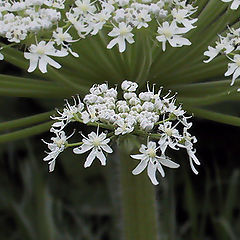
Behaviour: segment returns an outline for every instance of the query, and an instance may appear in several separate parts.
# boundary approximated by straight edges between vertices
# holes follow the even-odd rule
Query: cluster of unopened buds
[[[190,164],[194,174],[198,173],[193,163],[199,165],[200,163],[195,155],[194,143],[198,140],[188,132],[192,125],[188,120],[192,117],[186,117],[181,105],[177,106],[175,95],[171,95],[171,92],[161,97],[162,88],[155,94],[154,84],[151,90],[147,84],[147,91],[141,92],[137,95],[136,91],[138,87],[137,83],[125,80],[121,83],[122,99],[118,99],[118,95],[117,87],[110,89],[107,83],[92,86],[90,93],[85,96],[82,102],[79,96],[73,98],[73,106],[67,100],[65,106],[62,111],[57,110],[58,116],[50,117],[55,120],[50,130],[56,136],[51,138],[51,143],[44,142],[48,145],[49,151],[43,161],[48,161],[50,172],[54,170],[56,157],[67,148],[73,147],[73,153],[80,154],[90,151],[83,167],[89,167],[95,159],[99,159],[102,165],[106,164],[106,154],[111,154],[113,151],[110,145],[116,139],[129,134],[136,135],[146,143],[141,145],[139,150],[140,154],[131,155],[132,158],[141,161],[132,172],[135,175],[139,174],[146,168],[149,177],[153,184],[158,184],[156,177],[156,171],[159,171],[163,178],[165,174],[162,166],[173,168],[177,168],[181,165],[172,161],[166,154],[170,149],[174,150],[185,149],[189,157]],[[67,137],[65,132],[66,126],[73,122],[77,122],[84,125],[96,127],[96,132],[91,132],[87,137],[82,134],[82,142],[69,143],[69,138],[73,136],[74,132]]]
[[[151,29],[148,34],[162,44],[162,50],[166,51],[166,44],[168,43],[173,47],[179,47],[192,44],[189,40],[183,36],[185,34],[195,27],[196,18],[191,18],[191,15],[196,11],[196,7],[194,7],[185,0],[162,0],[158,1],[146,0],[135,1],[129,0],[94,0],[96,1],[84,0],[69,1],[61,0],[28,0],[10,1],[0,0],[0,36],[5,38],[10,42],[23,45],[28,48],[28,52],[24,52],[24,57],[30,60],[29,72],[33,71],[38,67],[41,72],[47,72],[47,64],[57,68],[62,67],[50,56],[63,57],[70,53],[77,58],[78,54],[72,51],[71,44],[84,38],[98,34],[104,27],[107,31],[107,35],[112,38],[106,47],[110,49],[118,44],[119,52],[124,52],[126,48],[126,43],[130,44],[134,43],[134,35],[137,30],[146,28]],[[5,58],[0,52],[0,59]],[[73,39],[77,32],[78,37]],[[11,44],[2,47],[7,47]]]

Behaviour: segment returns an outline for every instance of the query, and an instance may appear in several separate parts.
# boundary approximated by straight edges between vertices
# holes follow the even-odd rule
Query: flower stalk
[[[155,190],[150,180],[148,179],[147,174],[143,174],[136,176],[132,175],[131,170],[136,166],[135,162],[129,155],[124,148],[120,147],[121,172],[120,179],[121,189],[122,193],[123,225],[124,230],[123,233],[124,234],[123,239],[128,240],[138,239],[139,240],[158,240],[157,221],[157,212],[156,205]]]

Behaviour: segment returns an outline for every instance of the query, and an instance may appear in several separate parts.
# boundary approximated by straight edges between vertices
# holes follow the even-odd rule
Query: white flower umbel
[[[111,141],[110,140],[109,138],[105,138],[108,136],[104,133],[101,133],[100,136],[97,129],[97,133],[93,132],[92,131],[89,135],[88,133],[88,138],[86,137],[84,137],[82,141],[83,143],[80,147],[74,148],[73,151],[76,154],[82,154],[90,150],[92,150],[91,151],[86,160],[84,164],[84,167],[90,167],[92,163],[95,158],[99,159],[102,165],[106,165],[106,157],[103,153],[103,151],[107,153],[112,153],[113,151],[109,145],[107,144]]]
[[[102,30],[101,34],[106,34],[112,38],[106,46],[109,50],[117,44],[119,52],[124,52],[127,48],[127,44],[132,44],[135,42],[134,37],[137,32],[142,31],[138,34],[147,34],[148,39],[153,39],[157,35],[157,40],[162,42],[164,51],[167,40],[172,47],[180,47],[186,45],[190,45],[190,41],[183,36],[196,26],[192,25],[198,20],[191,15],[197,10],[185,0],[162,0],[154,1],[150,0],[144,1],[114,0],[115,1],[89,0],[79,0],[70,2],[62,0],[23,0],[19,1],[0,1],[0,37],[5,38],[9,43],[13,43],[21,48],[29,49],[30,53],[25,53],[25,57],[30,60],[30,66],[28,71],[34,71],[39,66],[40,71],[45,72],[47,71],[46,65],[49,64],[56,68],[61,66],[51,59],[44,60],[44,55],[63,57],[70,53],[75,57],[78,57],[78,53],[74,52],[70,46],[84,38],[91,37],[98,34]],[[43,42],[48,42],[52,49],[53,54],[49,54],[45,49]],[[33,36],[42,41],[40,45],[35,45]],[[72,40],[75,35],[79,35],[79,38]],[[160,26],[157,30],[158,25]]]
[[[149,141],[146,146],[142,144],[139,150],[141,154],[131,155],[131,157],[135,159],[140,160],[140,162],[138,165],[132,172],[135,176],[136,175],[140,174],[147,166],[147,173],[153,184],[157,186],[158,182],[156,178],[156,171],[159,171],[163,178],[165,175],[165,173],[162,167],[162,165],[171,168],[178,168],[180,165],[170,160],[169,159],[169,158],[164,155],[157,156],[157,152],[159,148],[156,144],[155,142]]]
[[[141,161],[133,172],[135,175],[141,172],[147,167],[149,176],[153,184],[157,184],[156,175],[157,170],[164,176],[162,165],[172,168],[176,168],[180,166],[173,162],[166,155],[168,151],[178,151],[182,149],[186,150],[189,157],[191,167],[194,173],[198,173],[193,164],[200,164],[195,154],[194,144],[197,139],[188,132],[192,125],[189,121],[190,117],[185,115],[185,111],[183,110],[181,105],[176,105],[176,94],[172,95],[170,90],[165,96],[161,96],[162,88],[155,92],[155,84],[151,90],[147,83],[147,91],[137,93],[138,83],[124,80],[121,85],[121,89],[114,88],[110,88],[107,83],[93,85],[88,93],[81,102],[80,96],[75,97],[72,105],[67,101],[62,111],[57,110],[58,116],[50,117],[57,122],[52,124],[50,131],[57,133],[64,131],[72,121],[75,125],[79,123],[85,126],[97,126],[97,133],[92,132],[80,142],[74,143],[65,143],[63,149],[74,147],[73,153],[82,154],[90,150],[90,152],[85,162],[84,166],[89,167],[96,158],[99,159],[102,165],[106,165],[106,158],[105,153],[112,153],[113,151],[109,145],[110,140],[118,139],[125,135],[134,135],[138,137],[140,141],[147,139],[147,146],[142,145],[140,149],[140,154],[130,156]],[[103,132],[99,135],[99,128],[107,130],[108,134]]]
[[[63,57],[69,54],[67,52],[66,50],[56,50],[54,47],[54,42],[49,41],[47,44],[45,41],[42,41],[36,44],[32,44],[29,48],[29,52],[24,52],[24,57],[29,60],[30,60],[30,65],[28,69],[28,72],[33,72],[38,66],[39,70],[43,73],[47,73],[47,66],[48,64],[58,69],[62,66],[61,65],[51,58],[48,56],[52,56]]]
[[[231,9],[236,10],[237,10],[240,5],[240,0],[220,0],[223,2],[232,2],[231,5]]]

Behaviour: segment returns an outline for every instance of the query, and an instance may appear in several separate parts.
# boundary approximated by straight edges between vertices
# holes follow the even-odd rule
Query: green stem
[[[54,121],[51,121],[41,124],[28,128],[21,130],[16,131],[14,132],[1,135],[0,136],[0,143],[5,143],[7,142],[16,140],[28,137],[42,133],[48,130],[51,126],[53,122]]]
[[[195,116],[202,118],[207,119],[218,122],[228,124],[234,126],[240,126],[240,118],[235,116],[224,114],[208,110],[198,108],[190,107],[185,107],[188,112],[190,112],[194,113]]]
[[[4,122],[0,122],[0,131],[14,129],[14,128],[23,127],[29,126],[29,125],[38,123],[42,121],[48,120],[50,116],[55,112],[53,111],[49,111],[51,112],[47,112],[35,115],[28,117],[26,117],[10,121]]]
[[[71,147],[79,146],[83,144],[83,142],[76,142],[78,143],[74,143],[68,144],[67,143],[66,148]]]
[[[156,206],[155,191],[154,187],[148,178],[145,172],[135,177],[131,172],[134,168],[136,166],[136,162],[132,159],[128,153],[126,153],[126,149],[120,149],[121,169],[120,181],[122,193],[123,220],[124,233],[123,240],[156,240],[158,239]]]

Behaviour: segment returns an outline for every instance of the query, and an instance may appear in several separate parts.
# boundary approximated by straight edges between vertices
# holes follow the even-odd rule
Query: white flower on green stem
[[[64,108],[62,112],[61,112],[58,110],[56,110],[59,115],[60,116],[51,116],[51,119],[55,120],[56,122],[52,124],[52,126],[51,130],[56,131],[60,131],[70,122],[75,120],[75,116],[82,113],[82,112],[84,108],[84,104],[82,103],[80,98],[78,94],[77,97],[73,97],[74,104],[72,105],[71,106],[67,100]]]
[[[190,12],[186,9],[178,9],[174,8],[171,13],[172,13],[172,15],[176,21],[176,22],[181,24],[185,26],[184,27],[190,30],[191,29],[196,27],[191,24],[193,24],[198,20],[197,18],[193,19],[188,19],[188,17],[194,12]]]
[[[52,56],[63,57],[69,54],[66,50],[56,50],[53,45],[54,45],[54,42],[50,41],[47,43],[44,41],[42,41],[36,44],[32,44],[29,48],[29,52],[24,52],[24,57],[29,60],[30,60],[30,65],[28,69],[28,72],[32,72],[38,67],[40,68],[39,69],[42,73],[46,73],[47,71],[47,66],[48,64],[58,69],[61,68],[61,65],[51,58],[48,56]]]
[[[97,128],[97,133],[93,132],[92,131],[89,135],[88,133],[88,138],[86,137],[84,137],[82,141],[84,143],[79,147],[77,147],[73,149],[73,152],[76,154],[82,154],[90,150],[92,150],[91,151],[86,160],[84,164],[84,166],[85,168],[91,166],[92,163],[95,158],[99,159],[102,165],[106,165],[106,157],[103,153],[103,151],[107,153],[112,153],[113,151],[109,145],[107,144],[110,142],[110,138],[105,138],[108,136],[104,133],[101,133],[100,136],[98,132],[99,130]]]
[[[202,62],[207,63],[213,60],[219,53],[223,51],[226,54],[228,54],[234,50],[234,47],[231,41],[226,37],[224,37],[220,36],[220,41],[216,41],[216,47],[214,48],[210,46],[208,46],[208,50],[204,52],[204,55],[210,58]],[[229,30],[233,31],[235,30],[231,29]]]
[[[42,160],[46,161],[50,161],[48,162],[49,166],[49,172],[51,172],[54,170],[55,166],[55,161],[58,156],[61,152],[63,152],[66,147],[67,143],[67,139],[69,139],[74,133],[74,132],[69,136],[68,137],[66,136],[64,131],[54,131],[56,137],[51,137],[52,143],[47,143],[46,141],[42,140],[45,144],[47,144],[50,151],[51,152],[46,152],[48,155]]]
[[[140,174],[147,166],[147,172],[150,179],[154,185],[155,185],[159,184],[156,178],[156,171],[159,171],[163,178],[165,175],[165,173],[162,167],[162,165],[171,168],[178,168],[180,165],[170,160],[169,159],[169,158],[162,154],[161,156],[157,156],[157,152],[159,148],[160,147],[157,147],[155,142],[149,141],[146,146],[142,144],[139,150],[141,154],[131,155],[131,157],[135,159],[140,160],[140,162],[137,166],[132,172],[135,176],[136,175]]]
[[[158,36],[155,38],[160,42],[162,42],[162,50],[165,51],[166,49],[166,43],[169,42],[169,44],[173,47],[181,47],[185,45],[191,45],[191,42],[187,39],[181,36],[183,35],[180,35],[187,32],[191,29],[185,28],[181,28],[177,27],[177,25],[175,21],[174,21],[170,24],[170,26],[168,22],[163,22],[162,26],[159,26],[158,29]]]
[[[176,150],[180,149],[177,146],[178,140],[182,139],[181,138],[181,137],[178,130],[176,128],[179,122],[173,126],[172,127],[172,122],[168,121],[164,121],[166,122],[160,123],[158,129],[160,130],[161,136],[161,137],[158,143],[160,146],[161,151],[164,153],[167,147],[168,146],[173,149]]]
[[[193,148],[193,144],[197,142],[197,140],[195,136],[190,136],[192,135],[188,132],[188,128],[184,128],[183,131],[183,139],[180,141],[184,143],[179,143],[178,146],[186,149],[189,157],[190,164],[192,171],[196,174],[198,174],[198,172],[195,167],[193,163],[200,165],[200,163],[198,159],[195,154],[196,153],[196,149]]]
[[[126,48],[126,41],[131,44],[134,43],[133,35],[134,36],[131,32],[132,31],[132,27],[123,22],[121,22],[120,24],[119,22],[119,27],[114,27],[112,31],[109,33],[107,34],[110,36],[115,38],[111,40],[107,46],[108,49],[110,49],[117,44],[118,44],[119,48],[119,52],[124,52]]]
[[[239,54],[235,54],[233,59],[229,58],[229,59],[233,61],[233,63],[229,63],[228,65],[228,69],[226,73],[225,71],[225,76],[228,76],[233,75],[231,85],[233,85],[237,77],[238,78],[240,75],[240,56]]]

